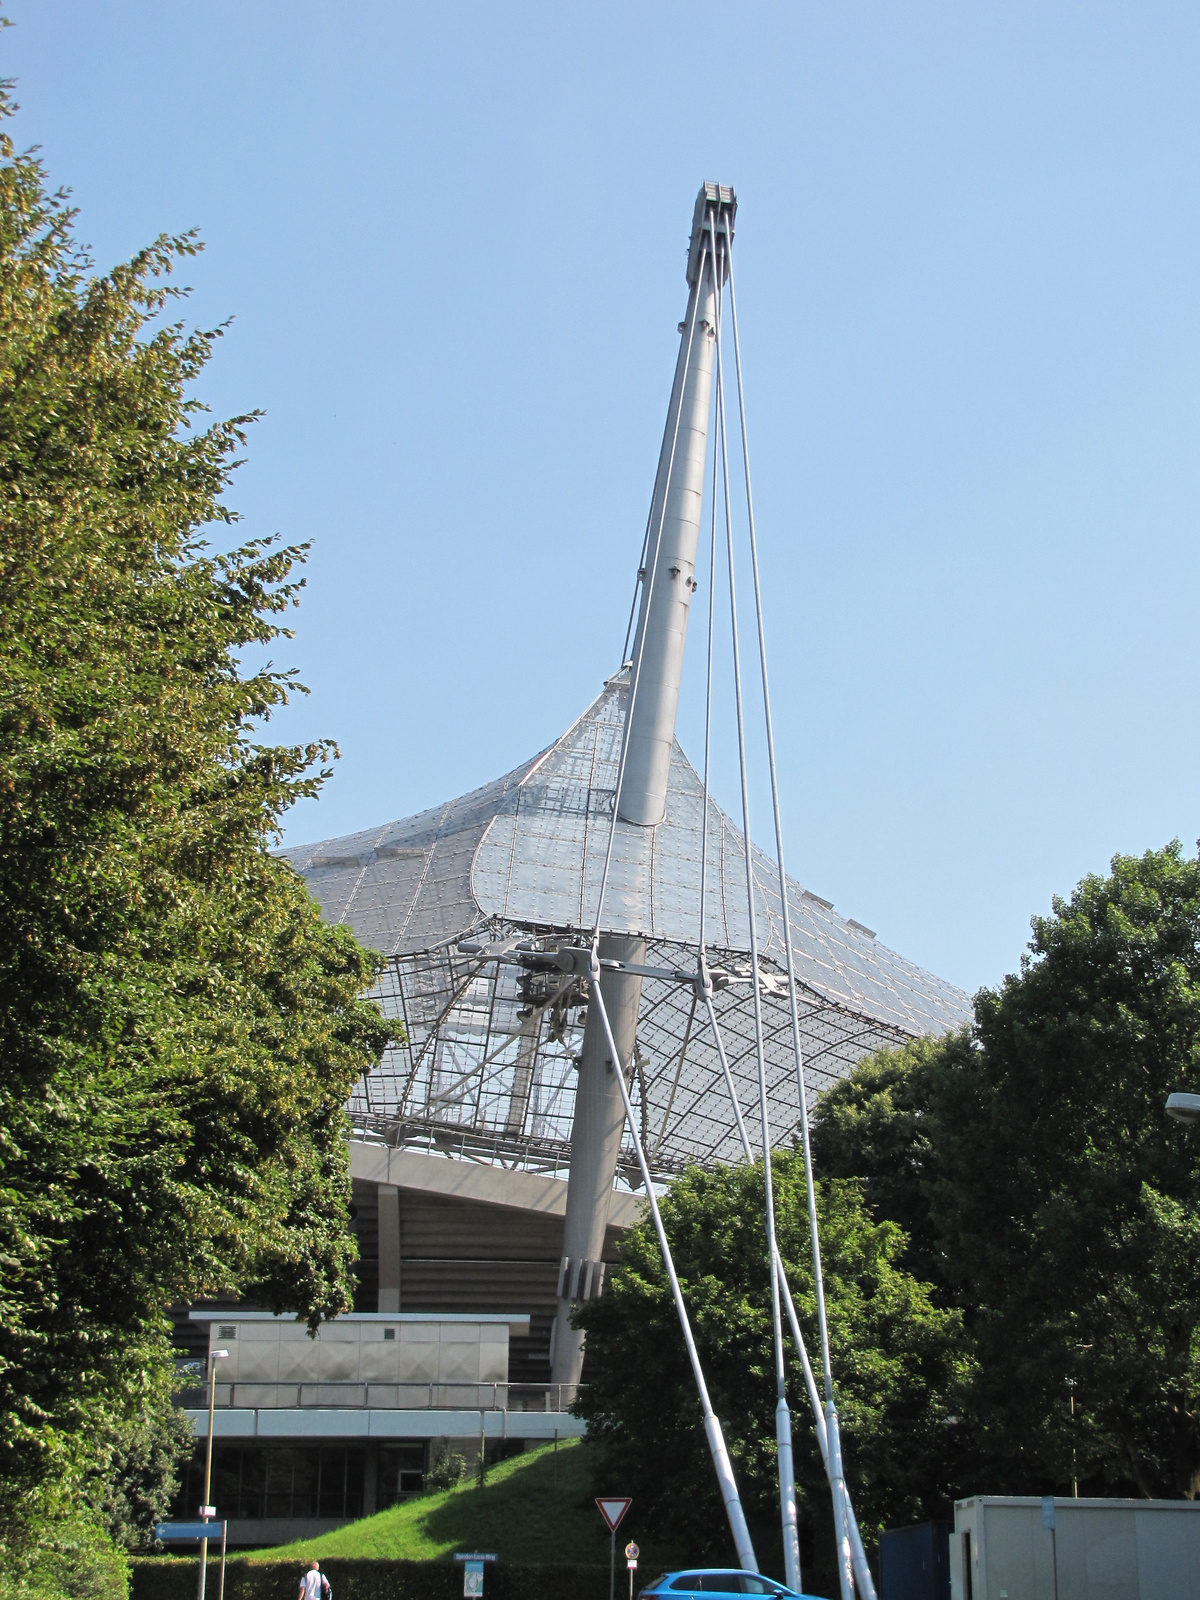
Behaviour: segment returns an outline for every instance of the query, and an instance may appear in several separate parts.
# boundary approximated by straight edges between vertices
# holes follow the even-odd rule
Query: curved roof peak
[[[348,923],[363,942],[389,955],[406,955],[449,942],[489,919],[545,929],[588,930],[592,927],[611,822],[627,679],[618,673],[556,744],[497,780],[446,804],[377,828],[281,853],[304,876],[330,921]],[[838,914],[828,902],[789,879],[788,901],[797,976],[806,986],[834,1004],[912,1034],[945,1031],[970,1019],[969,997],[881,945],[869,928]],[[604,918],[605,928],[695,948],[705,790],[677,741],[673,746],[665,820],[649,829],[618,820]],[[709,948],[748,953],[745,847],[742,832],[709,797],[705,934]],[[750,845],[761,956],[781,970],[785,965],[777,866],[764,852]]]

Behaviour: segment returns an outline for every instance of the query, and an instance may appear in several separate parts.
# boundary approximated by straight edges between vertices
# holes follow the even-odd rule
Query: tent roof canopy
[[[626,679],[618,674],[554,746],[483,788],[413,817],[315,845],[288,849],[282,854],[303,875],[331,921],[348,923],[364,943],[392,957],[440,947],[489,922],[546,930],[591,932],[612,815]],[[822,1000],[902,1034],[940,1033],[970,1020],[969,997],[880,944],[872,932],[790,879],[789,906],[797,979]],[[647,829],[618,820],[603,931],[644,934],[653,941],[696,949],[704,785],[675,741],[664,822]],[[705,937],[710,948],[749,953],[744,835],[710,798]],[[750,847],[763,964],[785,969],[777,867],[764,852]]]

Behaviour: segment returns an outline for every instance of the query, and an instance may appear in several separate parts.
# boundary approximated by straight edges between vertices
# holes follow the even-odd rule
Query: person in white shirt
[[[320,1600],[331,1595],[331,1587],[319,1569],[319,1561],[313,1559],[310,1564],[310,1569],[301,1576],[298,1600]]]

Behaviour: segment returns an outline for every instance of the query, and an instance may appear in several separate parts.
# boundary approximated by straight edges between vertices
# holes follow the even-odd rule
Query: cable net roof
[[[376,995],[386,1013],[402,1018],[407,1038],[356,1091],[349,1108],[359,1126],[394,1142],[544,1170],[569,1167],[575,1067],[588,997],[579,980],[489,963],[455,949],[461,938],[533,934],[548,940],[592,930],[612,817],[626,682],[616,677],[554,746],[498,780],[443,806],[357,834],[284,852],[334,923],[348,923],[360,940],[391,958]],[[788,901],[810,1093],[845,1075],[865,1052],[922,1034],[940,1034],[970,1021],[969,997],[880,944],[872,933],[790,879]],[[691,986],[648,978],[644,984],[632,1095],[653,1167],[665,1176],[688,1161],[737,1160],[740,1150],[711,1033]],[[665,819],[656,829],[617,822],[603,931],[647,936],[649,965],[696,967],[704,797],[703,784],[676,741],[673,751]],[[749,1129],[756,1138],[757,1105],[744,836],[710,798],[705,933],[708,960],[730,980],[716,997],[718,1016]],[[777,866],[750,844],[767,1037],[769,1111],[775,1143],[789,1142],[798,1127],[799,1106],[792,1050]],[[637,1182],[631,1148],[623,1170]]]

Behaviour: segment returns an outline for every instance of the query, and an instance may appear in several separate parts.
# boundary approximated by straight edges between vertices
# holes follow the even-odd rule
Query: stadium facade
[[[586,1373],[570,1307],[600,1293],[622,1231],[638,1216],[641,1181],[607,1049],[592,1016],[578,950],[598,934],[605,1005],[656,1188],[686,1167],[741,1158],[722,1066],[696,976],[702,858],[705,862],[704,947],[714,1009],[751,1136],[759,1138],[748,871],[757,926],[771,1140],[790,1147],[800,1119],[783,928],[788,924],[810,1094],[845,1075],[865,1053],[968,1022],[968,997],[885,947],[870,928],[790,879],[785,920],[777,867],[714,802],[674,736],[680,669],[695,576],[711,403],[714,233],[731,242],[737,203],[730,190],[706,184],[697,202],[689,256],[689,301],[640,571],[637,625],[626,659],[563,737],[501,778],[416,816],[284,853],[324,910],[387,960],[375,997],[405,1035],[351,1097],[353,1205],[361,1261],[355,1311],[309,1340],[297,1326],[240,1308],[199,1309],[180,1325],[180,1341],[199,1365],[215,1347],[229,1350],[217,1384],[215,1501],[237,1543],[269,1543],[377,1509],[418,1488],[435,1455],[453,1449],[469,1462],[580,1431],[569,1408]],[[200,1503],[192,1481],[180,1503]]]

